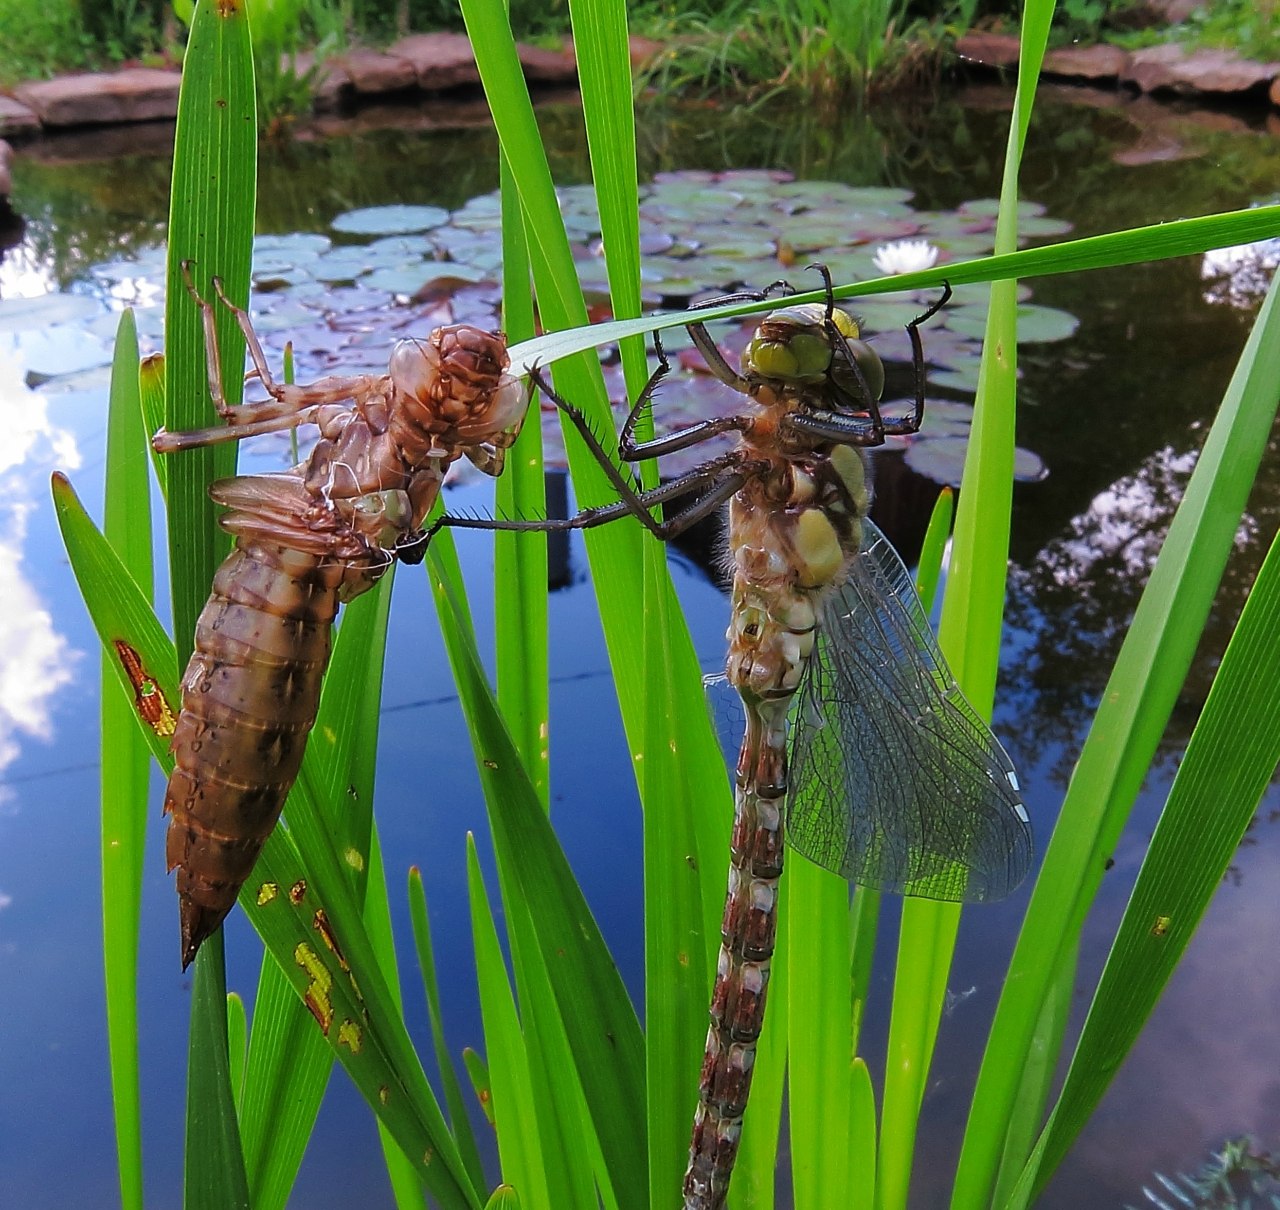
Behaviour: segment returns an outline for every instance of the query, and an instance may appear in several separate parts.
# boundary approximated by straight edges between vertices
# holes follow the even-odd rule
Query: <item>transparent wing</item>
[[[990,730],[964,698],[942,656],[906,568],[881,530],[865,520],[865,543],[844,586],[823,605],[817,644],[793,714],[788,825],[791,845],[815,862],[862,885],[935,899],[975,901],[998,899],[1010,893],[1025,877],[1032,859],[1031,833],[1012,763]]]

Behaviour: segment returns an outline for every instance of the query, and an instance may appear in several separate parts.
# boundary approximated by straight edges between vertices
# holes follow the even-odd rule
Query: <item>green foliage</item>
[[[1189,48],[1201,46],[1231,50],[1251,59],[1265,62],[1280,59],[1280,4],[1275,0],[1214,0],[1196,7],[1182,23],[1172,27],[1139,31],[1115,40],[1130,46],[1147,45],[1170,41],[1186,44]]]
[[[60,71],[89,68],[98,61],[94,40],[83,25],[78,7],[67,0],[0,0],[0,41],[5,51],[0,57],[0,86],[11,86],[27,79],[50,77]]]
[[[919,51],[910,47],[905,37],[907,4],[902,0],[873,0],[853,5],[834,0],[801,0],[781,5],[757,3],[753,0],[727,0],[722,5],[675,13],[666,3],[641,8],[631,19],[637,33],[664,43],[663,48],[646,67],[642,84],[670,91],[745,90],[756,93],[785,89],[839,99],[849,92],[864,92],[873,82],[888,87],[919,66]],[[911,25],[910,38],[924,34],[923,22]]]

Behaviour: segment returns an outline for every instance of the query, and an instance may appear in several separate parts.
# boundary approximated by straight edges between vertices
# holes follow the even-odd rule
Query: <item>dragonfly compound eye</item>
[[[883,392],[885,377],[883,364],[879,356],[869,344],[859,339],[849,339],[846,344],[863,376],[869,389],[872,399],[879,400]]]
[[[796,328],[781,338],[775,330],[768,336],[758,334],[749,344],[743,356],[743,367],[746,372],[765,378],[796,382],[815,381],[825,376],[831,363],[832,347],[825,333],[820,330]]]

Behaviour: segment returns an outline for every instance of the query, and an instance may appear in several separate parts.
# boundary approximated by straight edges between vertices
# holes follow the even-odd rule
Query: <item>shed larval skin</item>
[[[197,294],[188,277],[188,287],[203,311],[211,395],[226,426],[192,432],[158,432],[152,443],[162,454],[313,422],[322,435],[310,457],[286,472],[225,478],[210,485],[210,496],[228,510],[219,523],[235,537],[235,547],[219,568],[196,628],[195,649],[181,682],[181,709],[172,743],[176,764],[166,791],[168,869],[177,869],[183,968],[229,913],[279,815],[298,772],[316,714],[337,608],[372,587],[419,532],[450,464],[463,455],[487,473],[498,475],[527,408],[524,383],[509,374],[505,336],[463,324],[437,328],[425,339],[397,343],[386,374],[328,378],[306,385],[276,384],[246,312],[228,301],[215,277],[218,298],[236,314],[268,400],[238,407],[226,406],[219,376],[213,305]]]

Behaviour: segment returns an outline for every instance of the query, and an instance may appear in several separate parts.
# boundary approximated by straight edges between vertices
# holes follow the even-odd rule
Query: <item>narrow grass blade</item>
[[[196,278],[211,297],[211,275],[220,274],[231,298],[247,303],[256,191],[255,95],[249,30],[245,13],[238,6],[202,0],[196,6],[186,51],[175,135],[166,290],[166,424],[170,429],[193,428],[207,421],[208,387],[200,313],[183,285],[180,262],[198,260]],[[221,934],[198,954],[188,1067],[185,1197],[187,1207],[248,1205],[248,1191],[233,1102],[227,1082],[225,977]],[[226,541],[214,525],[214,508],[205,491],[210,479],[233,470],[234,450],[215,447],[175,458],[168,469],[169,551],[175,633],[183,659],[190,649],[195,623]],[[230,402],[238,402],[243,378],[244,342],[232,315],[223,308],[219,318],[223,376]]]
[[[875,1185],[877,1144],[876,1133],[876,1109],[874,1087],[865,1061],[860,1058],[853,1058],[850,1079],[850,1131],[848,1147],[850,1176],[848,1206],[875,1206]]]
[[[215,948],[212,958],[196,967],[192,1000],[186,1114],[187,1141],[184,1168],[184,1206],[189,1210],[249,1210],[251,1206],[230,1083],[223,934],[219,931],[204,943]]]
[[[103,946],[108,1041],[121,1199],[123,1210],[141,1210],[143,1199],[137,991],[137,959],[150,766],[150,755],[133,716],[155,702],[154,687],[135,651],[119,647],[102,654],[101,763]],[[108,424],[104,534],[135,582],[149,595],[153,579],[149,485],[139,452],[145,440],[140,402],[136,324],[131,310],[124,311],[118,328],[113,363]],[[133,668],[128,694],[109,688],[116,679],[113,664],[123,659]]]
[[[669,603],[671,591],[661,552],[643,549],[636,525],[626,521],[588,534],[586,542],[621,709],[648,814],[663,797],[650,786],[668,787],[675,807],[663,808],[688,814],[687,801],[699,804],[692,828],[697,844],[674,841],[681,825],[658,824],[653,839],[679,844],[685,875],[720,865],[726,813],[717,820],[708,807],[722,804],[726,783],[701,698],[700,678],[690,642],[672,604],[665,625],[671,655],[663,669],[678,694],[657,730],[668,742],[655,742],[646,720],[658,720],[659,708],[647,705],[646,693],[672,694],[651,684],[660,656],[643,644],[635,620],[639,603],[647,616],[655,609],[643,558],[650,559]],[[543,324],[549,330],[584,324],[586,313],[532,109],[505,30],[496,35],[494,6],[474,1],[463,5],[503,150],[519,189]],[[620,261],[609,264],[617,308],[637,306],[634,261],[635,203],[633,177],[634,148],[625,145],[630,127],[629,100],[619,104],[620,91],[612,80],[604,88],[607,95],[588,98],[593,163],[617,157],[619,163],[598,181],[602,223],[610,223],[605,245]],[[584,410],[599,433],[612,437],[612,419],[606,407],[597,364],[593,360],[556,366],[556,388]],[[613,490],[574,432],[566,441],[579,505],[613,500]],[[619,9],[599,9],[601,28],[582,35],[599,53],[602,76],[621,52]],[[703,1017],[695,1030],[681,1029],[681,1044],[690,1062],[675,1057],[670,1068],[686,1099],[696,1068],[695,1051],[706,1028]],[[654,967],[698,986],[688,1003],[706,996],[708,980],[680,965],[677,950],[665,945]],[[660,1150],[665,1168],[683,1164],[685,1141],[674,1127]],[[720,891],[700,890],[703,922],[714,920]],[[656,762],[673,759],[679,749],[682,775],[664,777]],[[702,938],[680,938],[686,952],[709,948],[705,923]],[[610,1183],[619,1199],[636,1196],[635,1182]],[[601,1145],[611,1173],[617,1173],[613,1144],[604,1140]],[[627,350],[629,372],[640,379],[639,357]],[[667,901],[651,882],[645,889],[648,902]],[[650,1004],[682,1004],[681,997],[655,996]],[[584,1084],[599,1078],[595,1072],[581,1071]],[[663,1103],[664,1124],[671,1121],[670,1106]],[[633,1125],[627,1149],[637,1151]],[[548,957],[554,984],[559,977]]]
[[[241,1109],[244,1076],[247,1053],[248,1027],[247,1014],[243,998],[235,992],[230,992],[227,998],[228,1046],[230,1081],[234,1101],[238,1117]]]
[[[504,1181],[520,1191],[523,1204],[537,1210],[551,1210],[539,1134],[541,1119],[537,1111],[526,1049],[491,910],[484,887],[473,837],[468,837],[467,856],[468,882],[477,977],[492,1086],[492,1104]]]
[[[470,1048],[463,1048],[463,1062],[477,1099],[487,1120],[492,1127],[494,1123],[491,1086],[488,1065],[480,1055]]]
[[[1058,1074],[1058,1062],[1071,1014],[1080,943],[1078,938],[1075,951],[1064,958],[1041,1006],[1041,1013],[1033,1034],[1027,1062],[1021,1075],[1007,1132],[992,1206],[1007,1207],[1024,1171],[1023,1159],[1030,1155],[1041,1132],[1045,1108]]]
[[[636,1017],[616,969],[502,723],[457,604],[438,570],[439,555],[434,544],[428,560],[443,631],[471,734],[503,877],[508,912],[525,911],[533,924],[556,997],[607,1167],[607,1176],[620,1206],[642,1206],[647,1201],[644,1149],[636,1133],[636,1107],[643,1103],[643,1042]]]
[[[960,1208],[988,1201],[1014,1100],[1045,997],[1070,955],[1103,873],[1105,858],[1114,848],[1183,681],[1206,618],[1273,423],[1280,370],[1280,322],[1273,283],[1141,599],[1074,772],[1012,960],[976,1090],[952,1204]]]
[[[597,1210],[602,1201],[606,1210],[617,1210],[605,1163],[593,1126],[584,1090],[577,1075],[574,1056],[532,921],[527,913],[511,907],[507,912],[517,997],[523,1009],[522,1022],[538,1118],[548,1196],[555,1210]],[[506,886],[512,881],[500,867],[500,874]]]
[[[434,1049],[444,1091],[451,1127],[458,1144],[460,1153],[476,1188],[482,1188],[484,1183],[483,1168],[455,1067],[450,1055],[445,1037],[423,880],[420,871],[415,867],[409,871],[409,906],[415,945],[425,992]]]
[[[332,1069],[333,1054],[313,1019],[276,962],[265,954],[256,994],[240,1113],[247,1170],[254,1210],[282,1210],[292,1188]]]
[[[1011,510],[1016,388],[1016,281],[1010,276],[993,285],[971,438],[966,457],[948,582],[938,640],[962,689],[979,714],[990,719],[999,658]],[[920,1109],[937,1034],[960,917],[960,905],[908,899],[903,904],[886,1070],[876,1188],[877,1205],[886,1210],[906,1207]],[[1023,11],[1018,84],[1007,145],[996,234],[996,258],[1016,249],[1019,170],[1053,5],[1029,0]]]
[[[499,703],[541,802],[549,810],[549,676],[547,607],[548,544],[511,531],[494,534],[495,618],[495,649]],[[509,162],[500,156],[503,254],[503,323],[510,340],[530,339],[535,329],[529,262],[518,193]],[[495,501],[498,516],[546,516],[546,485],[539,403],[535,400],[496,486]]]
[[[787,923],[790,988],[789,1021],[789,1101],[793,1191],[796,1210],[823,1210],[829,1203],[831,1189],[848,1189],[851,1179],[850,1154],[844,1147],[831,1145],[831,1140],[849,1138],[852,1128],[850,1066],[853,1056],[851,1030],[853,1019],[852,985],[846,975],[852,945],[848,882],[795,856],[788,864]]]
[[[207,426],[211,422],[203,327],[199,310],[187,291],[180,265],[187,260],[203,297],[213,298],[212,276],[219,276],[230,299],[247,306],[256,191],[256,126],[253,69],[247,16],[239,6],[203,0],[196,7],[186,52],[176,127],[169,232],[165,326],[166,427],[173,431]],[[234,471],[235,446],[227,443],[185,452],[168,460],[171,583],[178,650],[184,659],[214,570],[227,548],[227,537],[216,526],[215,507],[206,494],[209,481]],[[238,403],[242,393],[245,341],[232,313],[221,306],[216,312],[222,376],[228,403]]]
[[[148,440],[165,424],[165,361],[163,353],[153,353],[142,359],[139,369],[140,397],[143,428],[147,440],[146,445],[162,496],[167,500],[169,459],[157,453]]]

